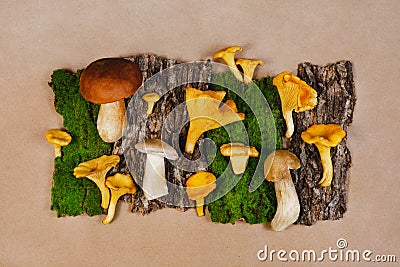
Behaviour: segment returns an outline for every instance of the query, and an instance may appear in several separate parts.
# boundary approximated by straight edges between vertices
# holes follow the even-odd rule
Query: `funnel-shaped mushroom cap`
[[[338,125],[334,124],[315,124],[310,127],[304,132],[303,132],[301,136],[304,141],[309,144],[317,144],[322,145],[328,147],[334,147],[338,145],[346,135],[345,131]]]
[[[219,50],[221,51],[216,52],[213,57],[214,59],[223,58],[228,54],[233,54],[237,52],[243,51],[243,48],[240,46],[232,46]]]
[[[123,194],[134,194],[137,190],[137,188],[129,174],[124,174],[118,173],[113,176],[107,177],[106,182],[105,181],[106,186],[112,190],[117,190]]]
[[[240,65],[243,71],[244,75],[244,80],[246,84],[248,84],[252,82],[252,80],[255,70],[258,65],[264,66],[264,62],[262,60],[254,59],[244,59],[240,58],[235,61],[237,65]]]
[[[223,105],[221,102],[227,92],[223,91],[203,91],[193,88],[186,88],[186,105],[190,120],[190,124],[185,149],[186,153],[193,153],[195,144],[199,137],[205,132],[209,130],[218,128],[225,125],[238,121],[243,120],[245,116],[243,113],[239,113],[233,100],[227,100]]]
[[[110,169],[118,164],[121,158],[117,155],[112,155],[110,156],[104,155],[100,157],[86,162],[80,163],[74,170],[74,176],[78,178],[81,178],[97,172],[102,172]]]
[[[59,146],[66,146],[71,142],[72,138],[67,132],[61,130],[55,129],[51,129],[46,132],[46,140],[50,143]]]
[[[289,151],[285,150],[276,150],[269,155],[265,161],[264,166],[264,175],[268,181],[272,182],[285,177],[289,177],[287,175],[283,175],[291,169],[297,169],[301,167],[300,162],[296,155]],[[290,178],[290,172],[289,175]]]
[[[102,104],[114,102],[132,96],[140,86],[142,83],[142,74],[138,65],[128,60],[120,58],[103,58],[95,61],[88,65],[86,69],[82,73],[80,79],[80,91],[82,95],[87,101],[98,104]]]
[[[197,200],[197,199],[206,197],[208,195],[216,188],[216,184],[215,183],[216,179],[215,175],[209,172],[201,171],[200,171],[195,174],[189,177],[189,178],[186,183],[186,189],[189,199],[193,200]]]
[[[168,159],[175,160],[179,158],[179,157],[176,151],[173,147],[159,139],[150,139],[139,142],[135,146],[135,147],[139,152],[155,155],[160,157],[164,157]]]

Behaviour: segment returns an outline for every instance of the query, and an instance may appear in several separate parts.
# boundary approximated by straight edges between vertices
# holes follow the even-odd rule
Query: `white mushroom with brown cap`
[[[97,129],[102,140],[106,142],[114,142],[121,138],[123,129],[126,122],[125,114],[126,110],[124,99],[130,97],[135,93],[142,83],[142,74],[138,65],[128,60],[120,58],[105,58],[92,62],[82,73],[80,79],[80,91],[83,97],[88,101],[97,104],[101,104],[97,121]]]
[[[296,169],[300,168],[300,162],[296,155],[286,150],[277,150],[269,155],[265,161],[264,166],[264,174],[267,181],[274,182],[277,201],[277,210],[271,223],[272,230],[277,231],[282,231],[295,222],[298,218],[300,211],[300,205],[296,190],[290,173],[290,169]]]
[[[244,173],[247,166],[247,164],[249,157],[258,157],[259,154],[255,147],[251,146],[245,146],[244,144],[240,143],[227,143],[229,144],[225,144],[220,147],[220,151],[223,156],[229,156],[233,171],[236,174],[240,174]]]
[[[168,194],[168,189],[165,176],[165,167],[164,158],[175,160],[179,158],[178,154],[174,148],[168,144],[158,139],[150,139],[137,143],[135,146],[136,149],[141,152],[147,154],[146,164],[145,169],[142,188],[144,192],[145,197],[149,200],[155,199],[163,196]]]

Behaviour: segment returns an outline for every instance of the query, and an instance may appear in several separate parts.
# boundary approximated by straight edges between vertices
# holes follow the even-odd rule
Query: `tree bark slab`
[[[211,66],[210,62],[179,64],[181,63],[175,60],[146,54],[127,58],[139,65],[144,78],[143,89],[142,93],[157,92],[162,98],[156,102],[151,115],[146,115],[147,103],[142,100],[141,96],[131,98],[127,100],[129,104],[127,113],[128,127],[122,139],[115,143],[113,153],[121,157],[120,163],[111,171],[111,175],[118,172],[123,173],[130,173],[138,185],[142,186],[147,154],[140,153],[134,149],[135,144],[143,140],[156,138],[165,141],[181,152],[181,157],[173,163],[165,159],[165,172],[170,194],[166,196],[150,201],[146,199],[141,188],[133,196],[126,196],[125,200],[131,203],[132,211],[145,214],[167,207],[185,210],[193,203],[188,198],[183,188],[187,180],[193,172],[189,171],[191,162],[196,159],[196,169],[207,169],[206,157],[201,155],[197,145],[193,154],[187,154],[183,152],[184,144],[188,130],[189,119],[185,105],[185,87],[192,87],[205,91],[211,79]],[[129,107],[135,107],[135,111],[144,111],[142,112],[130,112]],[[177,186],[181,190],[176,190]]]
[[[301,168],[292,172],[293,178],[299,198],[301,207],[300,215],[297,221],[300,224],[312,225],[319,220],[335,220],[342,218],[347,208],[347,197],[349,178],[349,169],[351,166],[351,157],[350,152],[347,146],[347,135],[337,147],[331,149],[331,155],[333,167],[333,177],[331,187],[323,187],[317,184],[322,176],[323,170],[319,153],[315,145],[311,145],[304,142],[301,138],[301,133],[314,124],[327,124],[331,123],[340,125],[347,134],[348,127],[352,122],[353,115],[356,99],[352,68],[352,63],[348,61],[340,61],[323,67],[309,63],[302,63],[298,65],[298,76],[318,92],[318,104],[313,110],[293,114],[295,130],[291,140],[289,150],[296,154],[301,162]]]

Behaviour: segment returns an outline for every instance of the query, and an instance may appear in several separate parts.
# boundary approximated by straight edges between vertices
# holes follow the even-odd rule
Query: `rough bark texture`
[[[135,144],[145,139],[158,138],[170,144],[177,150],[181,157],[175,163],[165,160],[166,174],[170,194],[157,200],[148,201],[141,190],[132,196],[126,196],[125,200],[132,204],[132,212],[137,212],[144,214],[166,207],[173,207],[184,211],[191,203],[182,187],[193,172],[186,171],[191,168],[202,169],[207,169],[206,159],[201,154],[197,145],[193,154],[182,153],[188,129],[188,115],[184,104],[185,100],[185,88],[189,86],[204,90],[211,79],[211,66],[210,62],[181,64],[175,60],[163,58],[152,55],[141,55],[128,58],[139,65],[142,71],[144,79],[143,90],[139,90],[132,98],[127,100],[129,104],[127,109],[128,127],[122,139],[115,143],[113,154],[117,154],[121,157],[121,161],[111,172],[131,173],[136,183],[141,187],[142,184],[146,160],[146,154],[140,153],[133,148]],[[146,115],[147,103],[142,100],[141,95],[150,92],[156,92],[163,97],[155,104],[152,115]],[[189,160],[199,159],[194,163]],[[162,74],[155,75],[163,70]],[[165,69],[175,66],[171,69]],[[169,116],[172,111],[173,115]]]
[[[301,138],[301,133],[314,124],[325,124],[332,123],[340,125],[347,132],[348,127],[352,121],[354,106],[356,100],[351,61],[341,61],[324,67],[305,63],[299,64],[298,69],[298,77],[314,88],[318,93],[318,106],[312,110],[300,113],[293,113],[295,129],[290,145],[290,150],[298,156],[301,162],[301,168],[292,172],[295,185],[300,201],[301,209],[299,218],[296,223],[310,225],[314,224],[317,220],[335,220],[343,217],[343,215],[347,208],[348,171],[351,165],[351,159],[350,152],[347,146],[347,135],[337,147],[331,149],[331,155],[333,166],[333,177],[331,187],[323,187],[317,184],[322,176],[323,171],[318,150],[315,145],[311,145],[304,142]]]

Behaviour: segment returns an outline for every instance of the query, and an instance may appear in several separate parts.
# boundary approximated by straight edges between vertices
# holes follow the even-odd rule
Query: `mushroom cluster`
[[[130,175],[118,173],[113,176],[105,177],[111,168],[115,166],[119,163],[120,159],[118,155],[110,155],[112,156],[103,155],[103,156],[81,163],[75,168],[73,173],[76,178],[83,178],[85,177],[94,182],[100,190],[102,198],[101,207],[108,210],[106,218],[102,222],[104,224],[108,224],[113,220],[115,213],[115,208],[120,197],[126,194],[134,194],[137,189]]]
[[[259,65],[264,66],[264,62],[262,60],[254,59],[248,59],[240,58],[235,60],[235,53],[243,51],[243,48],[239,46],[231,46],[223,49],[215,53],[213,57],[215,59],[221,59],[228,65],[230,70],[238,81],[248,84],[252,83],[252,79],[256,68]],[[239,65],[243,72],[243,77],[237,66]]]

